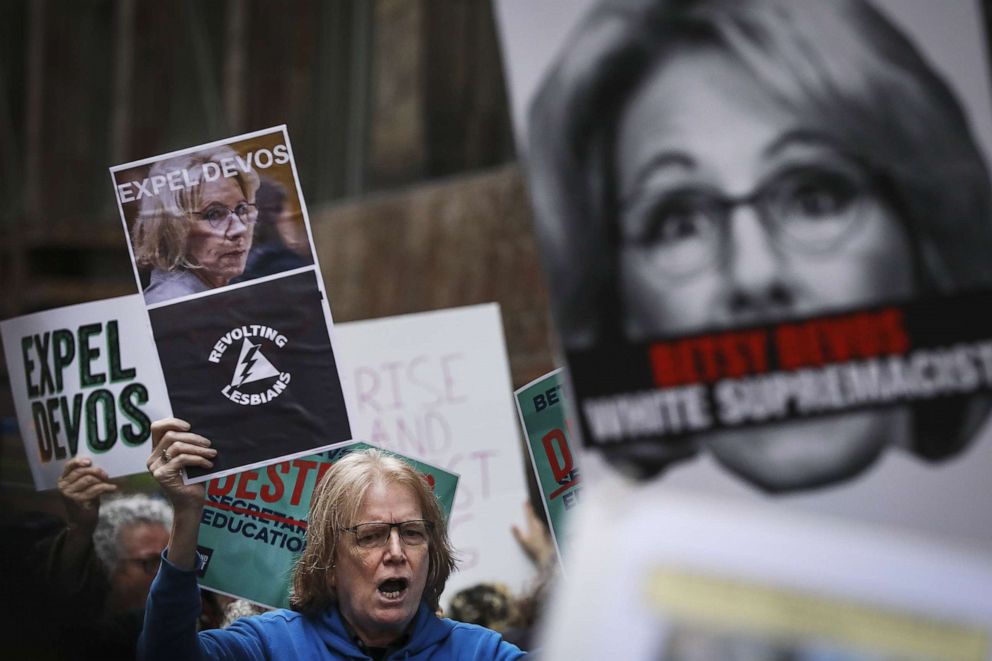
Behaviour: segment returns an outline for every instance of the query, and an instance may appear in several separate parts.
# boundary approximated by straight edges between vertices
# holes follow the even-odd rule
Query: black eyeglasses
[[[146,575],[152,576],[157,573],[161,563],[161,554],[157,554],[153,556],[130,558],[124,558],[120,561],[138,564]]]
[[[433,528],[431,523],[422,519],[395,523],[377,522],[362,523],[342,530],[355,535],[357,545],[362,548],[375,548],[383,546],[387,543],[393,528],[397,528],[401,542],[408,546],[418,546],[428,543],[429,533]]]
[[[226,229],[229,225],[229,220],[232,214],[241,220],[245,225],[249,225],[253,223],[257,220],[258,212],[258,205],[246,202],[240,202],[233,210],[223,205],[212,205],[203,211],[192,212],[208,222],[215,229]]]
[[[874,181],[870,174],[855,167],[827,166],[816,165],[791,168],[774,176],[749,194],[732,197],[706,187],[694,186],[682,187],[646,196],[624,209],[623,242],[625,248],[649,252],[659,268],[673,275],[685,274],[715,264],[720,257],[720,246],[727,243],[732,211],[741,205],[753,208],[768,232],[783,248],[806,254],[826,253],[836,248],[856,230],[874,193]]]

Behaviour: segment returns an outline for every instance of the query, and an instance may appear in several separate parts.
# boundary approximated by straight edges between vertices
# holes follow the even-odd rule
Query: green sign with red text
[[[347,454],[373,446],[363,443],[354,443],[342,447],[211,480],[208,484],[204,509],[199,529],[198,548],[203,564],[200,574],[200,586],[244,599],[270,607],[288,607],[292,568],[304,548],[309,506],[314,488],[333,463]],[[405,461],[424,474],[433,488],[446,518],[450,515],[459,478],[454,474],[396,453],[382,450]]]
[[[542,496],[556,548],[561,558],[561,544],[570,510],[579,502],[580,474],[568,438],[568,424],[563,393],[561,370],[556,370],[515,391],[518,412],[525,435],[532,464]]]

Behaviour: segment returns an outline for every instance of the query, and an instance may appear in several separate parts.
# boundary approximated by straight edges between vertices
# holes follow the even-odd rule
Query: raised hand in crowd
[[[57,484],[59,494],[66,511],[66,527],[58,560],[50,569],[53,578],[64,584],[71,584],[75,578],[81,575],[93,550],[92,536],[98,524],[101,500],[103,496],[116,493],[119,487],[110,481],[106,471],[95,465],[89,457],[75,457],[66,463]]]
[[[521,547],[538,569],[546,568],[553,562],[556,554],[553,542],[545,524],[537,514],[528,500],[523,506],[526,524],[523,528],[514,524],[510,527],[512,534]]]
[[[192,466],[209,469],[213,466],[211,461],[217,451],[210,447],[210,441],[201,435],[191,432],[189,423],[176,418],[166,418],[152,423],[152,436],[153,450],[146,463],[148,469],[172,504],[174,511],[174,525],[166,557],[178,568],[188,570],[195,568],[198,530],[204,504],[205,487],[203,483],[183,484],[182,468]]]
[[[91,458],[77,457],[67,461],[57,485],[66,513],[66,526],[48,545],[44,587],[52,600],[51,624],[57,658],[88,659],[132,659],[142,624],[144,606],[172,521],[171,509],[161,500],[142,493],[120,494],[118,487]]]

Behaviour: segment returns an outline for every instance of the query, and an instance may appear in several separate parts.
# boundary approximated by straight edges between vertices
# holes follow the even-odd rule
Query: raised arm
[[[49,552],[46,567],[46,578],[60,599],[77,601],[86,605],[96,618],[102,610],[107,594],[107,576],[95,554],[93,536],[98,522],[101,497],[117,491],[117,486],[110,482],[106,472],[94,464],[90,458],[77,457],[66,462],[57,486],[66,514],[66,527],[54,540]]]
[[[200,659],[202,655],[196,632],[196,624],[201,605],[195,569],[197,540],[200,519],[204,504],[205,488],[203,483],[184,485],[180,469],[190,466],[212,468],[211,458],[216,454],[206,438],[191,432],[189,424],[174,417],[153,422],[152,426],[153,452],[145,463],[174,507],[173,525],[166,556],[153,583],[146,606],[144,625],[138,644],[138,658],[150,661],[177,659]]]
[[[198,529],[204,504],[205,488],[203,483],[187,485],[183,483],[181,468],[194,466],[209,469],[217,450],[211,449],[209,440],[190,431],[190,425],[185,421],[175,418],[168,418],[152,423],[153,452],[145,463],[173,506],[174,512],[173,526],[166,558],[179,569],[190,570],[195,569]]]
[[[543,570],[553,564],[556,556],[555,547],[547,528],[543,521],[537,514],[529,501],[525,501],[523,507],[526,521],[525,529],[511,523],[511,530],[514,537],[520,546],[539,570]]]
[[[92,536],[98,523],[101,497],[117,491],[117,486],[110,482],[106,472],[94,464],[91,459],[78,457],[67,462],[58,481],[58,490],[66,512],[67,525],[57,561],[52,568],[53,578],[70,582],[83,573],[93,553]]]

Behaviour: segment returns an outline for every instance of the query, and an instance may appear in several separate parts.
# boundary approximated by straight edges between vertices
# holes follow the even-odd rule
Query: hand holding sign
[[[67,516],[68,530],[73,533],[77,532],[88,537],[96,528],[100,506],[100,499],[103,495],[113,493],[117,490],[117,486],[110,482],[106,471],[92,463],[89,458],[77,457],[67,462],[58,481],[58,490],[65,508]]]
[[[52,578],[58,585],[76,585],[80,576],[86,572],[87,558],[93,551],[92,536],[97,527],[102,495],[117,492],[117,486],[110,482],[106,471],[92,463],[90,458],[78,457],[67,461],[58,482],[58,490],[65,508],[67,524],[61,553],[53,554],[55,559],[51,566]]]
[[[148,468],[158,482],[177,511],[192,502],[201,508],[205,490],[203,485],[184,484],[181,471],[188,466],[196,466],[209,469],[212,465],[211,459],[216,455],[216,450],[210,448],[210,441],[202,436],[191,432],[189,423],[177,418],[168,418],[153,422],[152,427],[153,450],[147,462]]]
[[[216,454],[216,450],[210,448],[210,440],[191,432],[189,423],[177,418],[167,418],[155,421],[152,425],[153,450],[146,463],[149,471],[159,483],[174,509],[174,524],[167,555],[170,562],[183,569],[192,569],[195,565],[195,553],[198,529],[205,493],[204,483],[184,484],[182,470],[191,466],[209,469],[214,465],[211,460]]]

